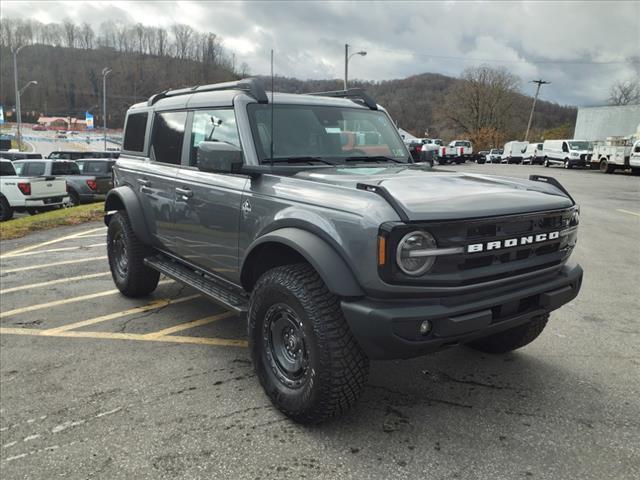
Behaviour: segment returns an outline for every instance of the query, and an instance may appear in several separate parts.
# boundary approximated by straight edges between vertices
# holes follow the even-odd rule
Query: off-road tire
[[[13,209],[8,202],[5,197],[1,196],[0,197],[0,221],[5,221],[9,220],[13,217],[14,211]]]
[[[69,194],[69,206],[73,207],[74,206],[79,206],[80,204],[80,199],[79,194],[75,191],[70,189]]]
[[[487,353],[497,354],[506,353],[517,349],[527,345],[537,338],[544,329],[550,316],[547,314],[537,317],[535,317],[527,323],[499,333],[473,341],[467,344],[471,348]]]
[[[268,271],[261,276],[254,288],[250,302],[248,321],[249,346],[255,371],[262,386],[274,405],[287,416],[300,423],[316,424],[342,414],[352,407],[361,395],[368,376],[369,361],[353,336],[343,316],[338,297],[331,293],[315,270],[309,264],[302,263],[277,267]],[[270,315],[276,309],[285,309],[287,314],[292,313],[299,329],[295,335],[302,336],[303,361],[299,381],[283,370],[275,346],[277,333]]]
[[[109,264],[113,280],[120,292],[126,296],[134,298],[147,295],[156,289],[159,279],[159,272],[148,267],[144,263],[144,258],[153,254],[153,249],[140,241],[136,236],[125,212],[119,211],[110,218],[107,235],[107,248]]]

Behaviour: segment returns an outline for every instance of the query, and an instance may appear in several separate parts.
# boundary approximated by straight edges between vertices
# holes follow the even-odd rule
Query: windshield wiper
[[[381,161],[399,163],[406,163],[399,160],[391,157],[383,156],[355,156],[351,157],[347,157],[343,160],[347,162],[360,161],[366,162],[371,161]]]
[[[263,164],[270,164],[272,165],[276,163],[301,163],[318,162],[329,165],[335,165],[335,163],[320,157],[310,156],[300,156],[296,157],[288,157],[272,158],[268,158],[263,160]]]

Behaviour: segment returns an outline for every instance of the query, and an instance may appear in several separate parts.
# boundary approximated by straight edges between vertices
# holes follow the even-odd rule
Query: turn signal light
[[[378,236],[378,266],[382,266],[385,265],[386,261],[386,238],[383,236]]]
[[[17,185],[22,194],[26,196],[31,195],[31,187],[30,183],[24,182],[19,182]]]

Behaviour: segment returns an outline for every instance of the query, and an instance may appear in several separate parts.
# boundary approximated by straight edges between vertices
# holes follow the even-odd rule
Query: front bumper
[[[510,291],[493,295],[489,292],[483,295],[463,299],[459,302],[453,299],[383,300],[367,298],[353,301],[343,300],[341,304],[344,315],[355,337],[367,355],[373,359],[411,358],[461,344],[524,324],[534,317],[547,314],[575,298],[580,290],[583,272],[579,264],[566,264],[551,278],[533,280]],[[425,320],[431,320],[432,329],[426,337],[419,334],[419,324]]]

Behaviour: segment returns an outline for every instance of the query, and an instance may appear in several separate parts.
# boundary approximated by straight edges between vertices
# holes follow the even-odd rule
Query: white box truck
[[[584,167],[590,162],[593,150],[593,146],[591,142],[583,140],[573,139],[560,139],[558,140],[545,140],[543,144],[543,152],[544,166],[548,167],[555,164],[560,165],[568,169],[578,166]]]
[[[637,159],[640,152],[636,152],[636,148],[640,145],[640,139],[637,135],[630,137],[608,137],[604,144],[596,145],[594,148],[590,164],[592,169],[598,169],[604,173],[612,173],[618,169],[626,169],[630,168],[634,169],[634,173],[637,173],[639,167],[631,165],[631,158],[635,155]]]

